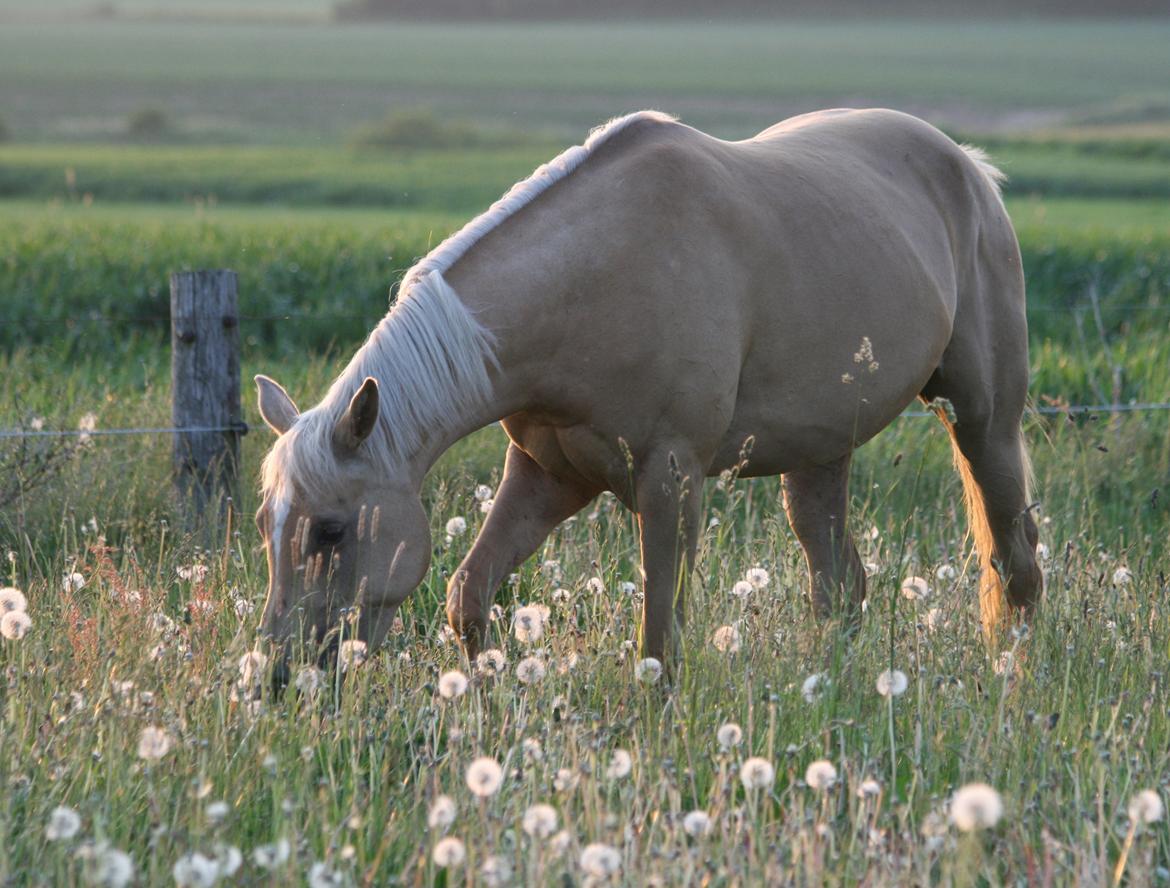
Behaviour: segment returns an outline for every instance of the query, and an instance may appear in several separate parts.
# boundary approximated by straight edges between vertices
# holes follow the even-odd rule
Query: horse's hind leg
[[[991,332],[999,340],[996,355],[971,345],[986,338],[964,336],[957,317],[955,337],[922,395],[925,401],[941,396],[951,401],[955,420],[943,419],[951,435],[956,464],[964,484],[969,516],[982,569],[980,599],[983,628],[991,639],[1005,621],[1004,604],[1026,616],[1039,599],[1043,580],[1034,554],[1039,533],[1030,512],[1030,468],[1020,426],[1026,394],[1027,368],[1026,328],[1022,323]]]
[[[840,610],[851,620],[856,619],[865,596],[865,574],[860,558],[847,529],[848,479],[851,454],[829,464],[790,472],[783,475],[784,504],[792,528],[805,552],[810,578],[810,595],[817,618],[823,619]]]

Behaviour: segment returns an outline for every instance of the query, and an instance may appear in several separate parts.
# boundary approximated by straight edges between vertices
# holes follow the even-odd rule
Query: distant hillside
[[[870,18],[892,16],[933,16],[974,18],[1083,16],[1087,17],[1170,16],[1169,0],[1110,0],[1109,4],[1094,0],[985,0],[975,6],[967,0],[856,0],[593,0],[584,4],[576,0],[342,0],[334,6],[338,19],[372,18],[498,20],[604,19],[662,17],[715,18],[730,16],[772,16],[831,17],[845,15]]]

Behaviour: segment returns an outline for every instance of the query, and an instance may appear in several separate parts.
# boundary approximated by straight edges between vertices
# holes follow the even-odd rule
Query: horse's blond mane
[[[332,447],[332,431],[363,380],[370,375],[379,382],[380,406],[377,427],[362,446],[375,465],[392,468],[417,450],[427,432],[446,428],[462,411],[487,401],[491,394],[489,371],[495,364],[493,335],[477,321],[442,275],[483,237],[581,165],[600,144],[638,120],[674,120],[659,112],[643,111],[615,119],[593,131],[583,145],[573,146],[543,165],[416,263],[404,276],[395,305],[379,323],[316,407],[301,414],[291,429],[280,437],[266,457],[261,471],[264,494],[287,500],[294,483],[315,498],[334,490],[338,466]]]

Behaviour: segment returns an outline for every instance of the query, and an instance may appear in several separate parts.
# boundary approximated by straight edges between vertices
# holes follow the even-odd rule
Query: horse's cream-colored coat
[[[440,267],[442,279],[491,338],[490,396],[459,405],[431,428],[409,430],[420,442],[401,460],[372,459],[379,389],[396,370],[388,365],[344,405],[359,381],[348,377],[329,417],[333,446],[329,495],[306,496],[295,478],[297,522],[354,521],[360,507],[412,512],[425,473],[451,442],[496,419],[511,437],[504,478],[485,526],[447,591],[449,619],[476,644],[492,595],[500,580],[533,552],[552,528],[608,488],[638,514],[646,588],[643,640],[649,653],[663,656],[682,613],[682,590],[700,527],[701,478],[740,463],[742,475],[784,474],[785,506],[809,561],[812,598],[821,614],[837,603],[854,610],[864,594],[864,576],[844,522],[849,455],[919,397],[947,397],[958,420],[950,425],[985,575],[983,610],[988,630],[998,622],[1005,583],[1010,604],[1027,608],[1040,591],[1019,422],[1026,394],[1027,344],[1019,250],[989,166],[922,121],[893,111],[824,111],[785,121],[746,141],[727,143],[657,115],[634,117],[595,142],[554,185],[526,193],[522,205],[478,228]],[[362,628],[375,644],[388,616],[426,570],[424,560],[392,582],[367,573],[364,607],[383,616]],[[268,381],[261,385],[261,412],[283,433],[296,413],[281,389]],[[271,588],[265,623],[279,635],[289,633],[289,593]],[[430,544],[425,528],[391,529],[379,548],[413,551]],[[311,621],[319,627],[354,594],[338,587],[334,602]],[[328,549],[339,563],[359,560],[340,545]],[[365,435],[353,433],[355,411],[368,419]]]

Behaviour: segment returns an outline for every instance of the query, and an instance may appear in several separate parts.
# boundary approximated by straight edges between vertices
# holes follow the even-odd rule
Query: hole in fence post
[[[237,275],[229,269],[175,273],[171,277],[172,377],[172,418],[175,429],[191,429],[173,435],[174,484],[180,507],[189,530],[200,524],[217,525],[237,495],[241,436],[245,430],[241,412],[237,287]]]

